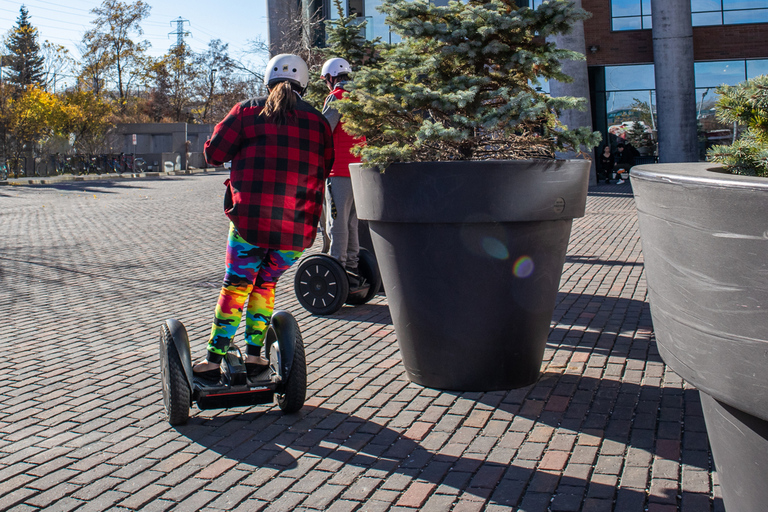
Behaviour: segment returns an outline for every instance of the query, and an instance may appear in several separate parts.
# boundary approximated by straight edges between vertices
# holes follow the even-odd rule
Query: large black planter
[[[726,508],[730,511],[764,511],[768,505],[768,349],[768,179],[730,175],[711,169],[712,163],[641,165],[631,170],[655,334],[662,359],[677,373],[700,390],[706,424]]]
[[[439,389],[474,391],[509,389],[528,385],[538,380],[573,219],[584,215],[590,164],[582,160],[548,161],[423,162],[391,165],[384,173],[358,164],[350,166],[358,217],[368,222],[407,376],[412,382]]]

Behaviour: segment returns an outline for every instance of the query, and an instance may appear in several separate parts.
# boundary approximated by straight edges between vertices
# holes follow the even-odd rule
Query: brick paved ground
[[[331,317],[312,317],[298,305],[292,292],[293,273],[282,279],[276,306],[293,312],[303,329],[310,374],[307,406],[298,415],[283,416],[276,407],[193,412],[189,425],[172,429],[162,416],[157,347],[160,325],[167,317],[179,318],[189,330],[195,354],[202,356],[222,273],[227,223],[220,211],[225,174],[213,173],[155,179],[0,187],[0,308],[3,320],[0,337],[0,510],[334,510],[470,510],[694,512],[723,510],[697,395],[660,361],[653,336],[630,185],[602,185],[590,191],[587,216],[575,222],[540,382],[511,392],[455,393],[422,388],[406,382],[384,295],[361,307],[346,307]]]

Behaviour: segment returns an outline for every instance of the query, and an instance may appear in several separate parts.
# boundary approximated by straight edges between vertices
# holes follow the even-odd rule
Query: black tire
[[[303,342],[298,325],[291,316],[289,325],[282,325],[280,331],[280,337],[285,339],[289,336],[293,337],[294,349],[294,353],[290,371],[284,378],[283,383],[277,388],[276,397],[278,405],[283,412],[287,414],[298,412],[303,407],[306,398],[307,376],[306,360]]]
[[[191,401],[191,392],[180,357],[167,326],[164,325],[160,347],[161,381],[162,385],[164,408],[170,425],[182,425],[187,423]]]
[[[358,272],[371,285],[366,293],[361,295],[357,294],[349,294],[346,303],[352,305],[358,305],[367,303],[379,292],[382,283],[381,276],[376,259],[372,253],[366,249],[361,247],[359,252],[358,267]]]
[[[338,311],[343,305],[348,296],[349,286],[346,273],[338,261],[327,255],[317,254],[304,259],[299,266],[295,275],[294,287],[299,303],[308,311],[317,315],[329,315]]]

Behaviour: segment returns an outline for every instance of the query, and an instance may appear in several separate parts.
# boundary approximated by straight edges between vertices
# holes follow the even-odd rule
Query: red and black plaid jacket
[[[206,161],[211,165],[219,165],[232,160],[230,179],[226,181],[225,212],[246,242],[263,248],[299,251],[311,246],[315,238],[324,196],[324,183],[333,165],[334,155],[333,136],[325,117],[307,103],[299,99],[295,108],[283,125],[276,125],[260,114],[267,98],[256,98],[235,105],[227,116],[216,126],[212,138],[206,142],[204,150]]]

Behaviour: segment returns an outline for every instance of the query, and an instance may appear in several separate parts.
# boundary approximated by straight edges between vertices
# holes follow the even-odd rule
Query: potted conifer
[[[427,0],[383,0],[379,8],[401,41],[382,50],[378,68],[363,67],[356,73],[347,98],[339,104],[349,133],[367,136],[366,146],[358,148],[364,163],[350,166],[358,216],[368,221],[408,379],[429,387],[458,390],[508,389],[528,385],[538,379],[573,219],[584,215],[590,163],[585,160],[555,160],[556,152],[589,150],[599,142],[601,136],[587,128],[568,129],[557,120],[563,109],[583,108],[584,100],[570,97],[554,98],[535,89],[541,79],[571,80],[560,71],[560,59],[583,58],[580,54],[554,47],[545,37],[568,30],[574,22],[589,15],[565,0],[545,2],[538,9],[518,8],[512,0],[472,0],[436,7]]]
[[[768,495],[765,476],[768,465],[768,281],[768,115],[768,75],[738,85],[719,87],[716,114],[721,121],[743,125],[747,129],[732,146],[716,146],[708,151],[710,162],[638,166],[631,170],[648,286],[651,311],[660,354],[673,370],[700,390],[706,425],[727,511],[765,511]]]

